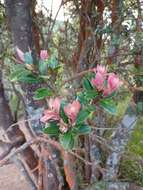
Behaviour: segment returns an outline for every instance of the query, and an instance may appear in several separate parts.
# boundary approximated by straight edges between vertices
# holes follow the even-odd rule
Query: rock
[[[135,185],[136,184],[125,182],[109,182],[101,181],[103,182],[98,182],[93,184],[90,186],[89,186],[85,189],[82,190],[143,190],[143,188]]]

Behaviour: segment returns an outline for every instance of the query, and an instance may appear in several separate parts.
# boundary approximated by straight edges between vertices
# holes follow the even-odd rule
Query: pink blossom
[[[43,60],[43,61],[47,59],[48,57],[48,55],[47,50],[41,50],[40,55],[41,60]]]
[[[96,71],[104,76],[106,76],[107,72],[107,67],[102,65],[97,65]]]
[[[110,95],[111,93],[109,89],[107,88],[105,88],[103,92],[103,95],[106,96]]]
[[[60,98],[56,98],[54,99],[50,99],[49,102],[49,109],[48,109],[44,111],[44,115],[40,120],[40,121],[45,123],[46,122],[50,120],[58,120],[56,121],[60,120],[59,112],[60,110],[61,99]]]
[[[100,72],[97,72],[95,77],[96,78],[91,80],[92,85],[96,87],[99,91],[103,90],[104,86],[104,82],[105,78]]]
[[[107,84],[107,88],[105,88],[103,93],[104,95],[105,96],[109,95],[116,91],[120,86],[122,83],[116,74],[112,73],[110,73],[108,77]]]
[[[75,101],[72,102],[74,103],[71,103],[64,107],[64,111],[66,115],[67,115],[70,120],[71,118],[72,123],[74,123],[78,114],[80,110],[81,106],[79,102],[80,101],[75,100]]]
[[[25,62],[25,59],[24,54],[25,54],[21,49],[20,50],[18,46],[16,46],[16,50],[17,54],[21,61]],[[31,54],[32,51],[31,50],[29,46],[28,48],[28,52]]]
[[[44,115],[40,120],[40,121],[45,123],[46,122],[50,120],[59,120],[60,118],[59,119],[59,114],[51,110],[48,110],[48,109],[44,111]]]
[[[55,112],[59,113],[60,109],[61,99],[58,97],[57,97],[54,99],[50,98],[49,103],[49,107],[50,109],[55,111]]]
[[[102,65],[97,65],[97,67],[92,69],[92,72],[93,70],[96,74],[96,72],[102,74],[104,76],[108,75],[107,74],[107,67]]]
[[[24,62],[25,60],[24,56],[24,52],[23,51],[18,48],[20,47],[16,47],[16,50],[17,54],[20,59],[20,60]]]

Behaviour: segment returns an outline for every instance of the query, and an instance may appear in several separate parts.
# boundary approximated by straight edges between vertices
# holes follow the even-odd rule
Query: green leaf
[[[83,85],[84,89],[88,91],[89,90],[93,90],[93,88],[88,78],[84,78],[83,81]]]
[[[80,102],[82,104],[87,105],[89,103],[89,99],[86,97],[86,93],[84,92],[82,92],[78,94],[77,98]]]
[[[88,105],[86,108],[87,110],[91,112],[95,112],[96,110],[96,106],[94,105]]]
[[[77,126],[76,125],[73,129],[73,133],[75,133],[79,135],[83,135],[90,134],[91,130],[91,127],[85,124]]]
[[[39,70],[41,75],[46,75],[48,70],[48,65],[46,61],[40,60],[39,63]]]
[[[55,122],[51,122],[47,124],[46,125],[46,126],[43,130],[43,132],[47,134],[56,136],[59,135],[60,131],[59,128]]]
[[[48,67],[52,69],[57,69],[55,68],[59,67],[58,61],[55,55],[52,55],[47,61]]]
[[[74,145],[74,139],[72,135],[71,131],[68,132],[62,135],[60,135],[60,142],[64,149],[69,150],[67,149],[72,149]]]
[[[19,83],[20,82],[22,82],[30,84],[42,82],[42,79],[41,79],[36,76],[32,74],[27,74],[29,75],[25,74],[27,75],[23,74],[18,78]]]
[[[48,97],[52,96],[53,93],[52,93],[50,89],[46,88],[40,88],[35,91],[34,99],[36,100],[40,100],[45,98]]]
[[[70,123],[68,122],[68,118],[65,113],[64,111],[64,107],[66,104],[66,103],[62,101],[60,108],[60,116],[66,124]]]
[[[92,90],[87,90],[86,93],[86,97],[90,99],[93,99],[97,97],[98,96],[98,92],[94,89]]]
[[[81,110],[78,115],[76,121],[76,125],[78,125],[82,123],[89,117],[91,112],[88,110]]]
[[[16,65],[12,67],[11,70],[10,79],[13,83],[14,82],[18,81],[21,76],[23,75],[27,75],[31,74],[31,71],[27,70],[23,65]]]
[[[143,113],[143,102],[137,102],[137,112],[139,113]]]
[[[14,66],[11,70],[10,80],[13,82],[20,81],[18,82],[31,83],[29,84],[34,83],[38,83],[43,81],[43,79],[38,77],[39,76],[34,75],[31,71],[27,70],[23,65],[17,65],[19,66]]]
[[[28,52],[24,53],[24,55],[25,63],[29,64],[33,64],[33,59],[31,53],[32,52]]]
[[[104,110],[113,115],[115,115],[117,111],[116,108],[115,104],[110,100],[106,99],[104,99],[100,101],[100,105]]]

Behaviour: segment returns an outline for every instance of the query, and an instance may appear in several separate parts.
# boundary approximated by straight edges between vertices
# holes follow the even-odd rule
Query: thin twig
[[[31,173],[31,170],[26,162],[22,157],[23,156],[20,156],[20,160],[22,163],[28,174],[28,175],[37,188],[38,188],[37,180],[36,179],[35,174],[34,176],[32,171]]]
[[[63,81],[63,84],[62,82],[61,86],[65,85],[65,84],[70,82],[80,77],[82,77],[86,74],[92,71],[93,71],[93,69],[90,69],[86,70],[76,74],[76,75],[67,80]]]
[[[36,118],[32,118],[28,119],[22,120],[12,124],[12,125],[9,126],[5,133],[9,132],[12,128],[20,124],[24,124],[22,123],[25,122],[34,121],[38,119]]]
[[[41,143],[41,152],[40,157],[38,163],[38,167],[39,165],[38,169],[39,173],[38,171],[38,190],[43,190],[43,157],[42,150],[43,152],[42,148],[43,149],[42,145],[43,146]]]
[[[40,140],[36,139],[33,139],[25,143],[18,148],[13,151],[10,152],[4,159],[0,161],[0,167],[7,163],[12,157],[21,152],[27,148],[34,143],[38,142]]]
[[[48,35],[45,45],[45,49],[50,40],[53,29],[56,22],[57,17],[61,8],[63,4],[63,0],[62,0],[60,5],[58,9],[54,19],[53,18],[53,23],[50,29],[50,26],[49,28]]]

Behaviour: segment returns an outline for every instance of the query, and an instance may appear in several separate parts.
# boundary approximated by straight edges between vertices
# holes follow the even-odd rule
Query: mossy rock
[[[130,140],[126,148],[126,152],[125,152],[120,165],[120,177],[125,180],[136,183],[137,184],[143,186],[143,161],[142,163],[143,155],[143,117],[141,117],[137,123],[135,128],[133,132]]]
[[[90,186],[89,186],[85,189],[82,190],[143,190],[143,188],[140,187],[135,185],[134,183],[126,182],[119,182],[121,181],[113,182],[115,181],[111,182],[113,181],[109,182],[102,181],[100,182],[95,183]]]

